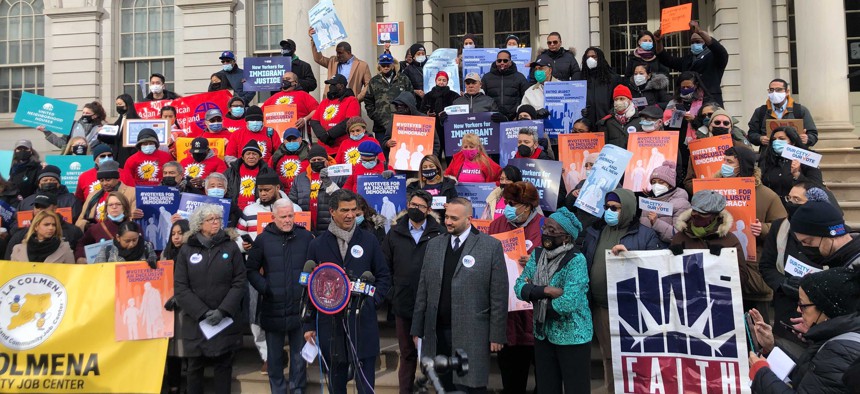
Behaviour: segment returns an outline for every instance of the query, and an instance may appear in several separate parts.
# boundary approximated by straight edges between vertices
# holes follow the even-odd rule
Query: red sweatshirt
[[[357,193],[357,177],[363,175],[369,175],[380,174],[385,170],[384,161],[378,161],[376,166],[371,169],[367,169],[364,165],[360,163],[353,166],[352,173],[348,178],[344,185],[344,189],[350,190]]]
[[[343,140],[338,147],[335,157],[336,164],[348,164],[353,165],[357,164],[360,159],[360,155],[357,147],[362,143],[366,141],[378,142],[375,138],[365,135],[361,140],[355,141],[350,138]],[[384,156],[381,152],[378,157],[380,162],[386,161]]]
[[[224,130],[222,132],[228,132],[234,134],[241,130],[246,129],[246,122],[244,118],[240,119],[232,119],[224,115],[223,120],[223,126]]]
[[[332,100],[325,98],[320,104],[311,120],[319,121],[324,129],[328,130],[342,121],[354,116],[360,116],[360,107],[357,99],[353,96],[349,96],[342,99]],[[329,156],[334,156],[337,152],[337,147],[349,136],[345,135],[336,139],[334,146],[329,146],[320,142],[319,145],[324,147]]]
[[[140,151],[132,155],[126,160],[125,167],[132,174],[136,186],[160,186],[162,178],[162,166],[168,162],[173,161],[173,157],[168,153],[157,149],[153,154],[147,155]]]
[[[280,92],[275,94],[265,101],[261,107],[265,109],[266,106],[284,104],[295,104],[296,106],[298,117],[305,117],[319,106],[319,102],[312,96],[306,92],[302,91],[290,91],[288,92]]]
[[[262,153],[262,158],[265,162],[269,162],[273,153],[278,149],[281,144],[281,137],[276,131],[272,130],[272,137],[267,136],[269,128],[264,127],[260,132],[253,132],[245,128],[240,129],[232,134],[228,145],[227,156],[240,157],[245,146],[250,140],[256,140]]]
[[[180,163],[185,170],[184,175],[194,178],[201,178],[205,179],[210,173],[217,172],[224,173],[227,169],[226,163],[221,159],[216,156],[209,157],[198,163],[194,159],[190,154]]]
[[[288,193],[295,178],[297,176],[301,173],[307,171],[309,164],[309,160],[300,160],[299,155],[285,155],[280,158],[279,163],[273,163],[273,167],[278,174],[283,188],[284,193]]]
[[[93,168],[82,173],[79,179],[74,196],[81,202],[85,202],[89,194],[96,191],[101,190],[101,186],[97,178],[97,168]],[[120,167],[119,174],[120,172],[120,181],[125,185],[135,187],[135,183],[134,179],[128,171]]]

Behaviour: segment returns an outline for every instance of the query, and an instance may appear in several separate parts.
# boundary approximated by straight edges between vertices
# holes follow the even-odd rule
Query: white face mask
[[[516,45],[508,45],[507,48],[509,49],[514,48],[518,48],[518,46]]]
[[[473,49],[475,48],[475,44],[464,44],[464,49]]]
[[[415,57],[415,61],[419,63],[424,63],[427,59],[427,57],[422,55],[423,56],[419,56]]]
[[[586,65],[589,69],[593,69],[597,67],[598,63],[596,59],[590,57],[586,59]]]
[[[163,90],[163,85],[150,85],[149,88],[150,92],[156,94],[160,94]]]
[[[782,92],[773,92],[768,94],[768,97],[771,103],[775,104],[779,104],[785,101],[787,94],[788,93]]]
[[[654,196],[658,197],[668,192],[669,188],[668,186],[662,184],[656,183],[652,185],[652,190],[654,194]]]
[[[640,86],[646,83],[647,79],[647,76],[642,74],[638,74],[633,76],[633,80],[636,85]]]

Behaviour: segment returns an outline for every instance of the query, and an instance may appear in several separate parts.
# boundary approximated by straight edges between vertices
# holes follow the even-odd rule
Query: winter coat
[[[44,263],[56,263],[75,264],[75,259],[73,253],[68,243],[69,242],[61,242],[57,250],[45,258]],[[30,262],[31,260],[28,256],[26,243],[21,243],[14,246],[10,255],[10,261],[23,262]]]
[[[229,82],[234,91],[234,96],[241,98],[246,103],[250,103],[254,98],[257,92],[253,91],[245,92],[243,88],[244,72],[237,63],[230,72],[224,71]]]
[[[766,104],[759,107],[755,110],[748,123],[749,140],[754,145],[761,146],[761,137],[768,135],[767,131],[766,120],[770,119],[774,120],[778,119],[773,110],[773,105],[768,99]],[[818,139],[817,127],[808,108],[801,106],[801,104],[794,101],[793,97],[789,96],[785,108],[782,119],[803,119],[803,128],[805,128],[808,139],[807,145],[811,146],[815,145]],[[803,130],[797,130],[799,134]]]
[[[18,190],[19,200],[33,195],[38,189],[38,182],[37,178],[39,172],[42,168],[38,155],[34,154],[27,163],[17,164],[13,163],[10,171],[9,182],[17,186]]]
[[[83,237],[83,232],[74,225],[67,222],[61,216],[61,228],[63,234],[61,240],[67,242],[72,251],[75,251]],[[22,243],[29,227],[26,228],[21,228],[16,231],[12,232],[5,249],[4,258],[6,260],[11,260],[11,254],[14,246]]]
[[[488,164],[481,167],[481,173],[484,177],[484,182],[497,182],[501,173],[501,167],[492,160],[488,156],[484,156]],[[444,174],[445,176],[456,177],[460,174],[463,165],[466,159],[461,151],[454,154]]]
[[[364,99],[364,103],[367,114],[374,123],[373,129],[375,133],[384,132],[390,125],[392,117],[391,102],[405,92],[412,94],[414,102],[413,86],[408,77],[402,74],[394,74],[390,82],[381,73],[374,76],[370,81]]]
[[[189,232],[186,236],[186,242],[181,249],[175,261],[175,299],[180,307],[183,331],[177,334],[185,341],[187,357],[215,357],[241,348],[243,331],[247,323],[240,321],[247,289],[246,269],[242,252],[234,241],[235,231],[229,229],[219,231],[205,244],[198,232]],[[235,321],[215,336],[207,340],[199,327],[199,322],[204,319],[207,311],[218,309],[227,317],[232,317]]]
[[[655,231],[651,229],[633,221],[629,226],[625,235],[621,237],[619,243],[625,246],[629,251],[646,250],[656,250],[663,249],[659,237]],[[598,251],[596,247],[600,238],[601,233],[606,225],[605,221],[601,220],[585,230],[586,234],[582,252],[588,263],[588,267],[590,272],[596,253],[603,253],[606,251]]]
[[[301,89],[306,92],[311,92],[317,89],[317,81],[310,64],[302,60],[301,61],[297,55],[293,55],[291,65],[292,66],[291,71],[297,75],[298,79],[298,83]]]
[[[721,86],[721,81],[729,59],[729,55],[727,51],[716,38],[712,36],[710,45],[706,45],[705,50],[698,55],[688,52],[682,57],[676,57],[665,50],[657,54],[658,59],[660,63],[669,68],[679,72],[690,71],[694,71],[699,73],[703,83],[714,100],[723,106],[723,100]]]
[[[593,77],[587,80],[586,101],[587,117],[591,122],[591,124],[597,124],[599,120],[613,113],[613,91],[616,86],[622,83],[621,78],[616,74],[612,73],[611,80],[607,83]],[[572,114],[575,117],[579,114]],[[577,79],[581,79],[578,74]]]
[[[82,202],[75,197],[68,189],[65,185],[60,184],[55,193],[57,200],[56,208],[71,208],[73,218],[77,218],[80,214],[82,209]],[[22,200],[18,207],[18,212],[23,211],[29,211],[34,209],[35,198],[37,193],[34,193]],[[13,216],[12,225],[17,227],[17,216]]]
[[[670,72],[669,68],[661,64],[655,55],[650,61],[647,61],[641,57],[636,53],[636,48],[628,54],[624,75],[626,77],[632,77],[637,66],[642,65],[649,69],[650,73],[652,73],[652,77],[658,75],[668,76]]]
[[[102,263],[123,262],[128,261],[119,256],[119,250],[113,243],[109,243],[100,249],[94,260],[94,263]],[[153,267],[157,261],[157,256],[155,252],[153,244],[149,241],[140,240],[145,243],[144,245],[144,252],[140,259],[128,260],[129,261],[145,261]]]
[[[444,87],[434,86],[432,89],[426,92],[421,104],[419,111],[425,113],[429,113],[438,114],[444,111],[445,108],[453,104],[453,102],[461,96],[446,86]]]
[[[589,278],[586,260],[577,248],[573,248],[565,254],[559,267],[551,277],[548,286],[557,287],[563,290],[562,296],[551,300],[547,305],[546,319],[542,327],[536,320],[533,325],[539,328],[533,334],[538,340],[545,340],[556,345],[576,345],[590,342],[593,335],[591,312],[588,303]],[[514,292],[519,299],[532,302],[547,298],[544,294],[545,286],[535,286],[531,282],[537,272],[537,260],[541,253],[547,252],[542,248],[536,248],[531,254],[525,268],[516,281]]]
[[[524,94],[520,103],[520,106],[525,105],[530,105],[536,109],[545,108],[545,100],[544,83],[535,83],[528,88]]]
[[[350,275],[357,277],[368,271],[375,277],[376,294],[372,297],[368,296],[363,305],[357,323],[354,312],[350,314],[349,330],[354,336],[356,332],[361,337],[353,337],[353,342],[357,349],[355,353],[350,351],[349,354],[356,354],[359,360],[378,356],[380,349],[377,316],[377,309],[390,289],[391,279],[389,270],[382,253],[380,245],[372,233],[356,228],[347,247],[346,257],[342,258],[336,237],[329,231],[325,231],[312,241],[308,249],[307,259],[317,262],[329,262],[340,266]],[[304,331],[316,331],[321,354],[331,366],[332,361],[332,352],[343,355],[347,354],[344,348],[346,339],[343,327],[335,325],[335,318],[331,315],[317,314],[316,309],[312,309],[312,320],[304,324]],[[334,362],[345,362],[348,360],[334,360]]]
[[[642,211],[640,218],[640,223],[644,226],[653,229],[659,236],[662,243],[668,245],[671,241],[675,233],[674,224],[681,214],[690,208],[689,195],[683,188],[676,188],[659,197],[649,196],[647,198],[672,204],[673,210],[673,215],[669,216],[658,214],[657,219],[653,224],[648,218],[649,212]]]
[[[554,80],[567,81],[576,79],[575,76],[580,71],[580,67],[576,57],[576,50],[572,47],[568,49],[560,48],[560,50],[555,52],[545,49],[540,52],[535,59],[543,59],[552,64],[552,75]],[[534,76],[534,66],[532,66],[529,73],[528,81],[531,83],[536,83]]]
[[[852,338],[837,336],[847,333],[860,333],[860,311],[847,315],[839,316],[817,324],[810,328],[805,335],[807,341],[812,342],[797,362],[795,367],[788,376],[792,384],[790,386],[778,378],[768,366],[755,371],[755,365],[751,367],[751,372],[755,372],[754,378],[752,382],[752,392],[766,394],[775,393],[784,394],[797,392],[802,393],[846,393],[855,388],[846,387],[843,382],[843,376],[852,364],[860,358],[860,340],[856,336]]]
[[[412,225],[404,210],[396,218],[396,224],[392,226],[382,243],[382,252],[389,267],[392,277],[392,285],[389,298],[395,315],[408,320],[412,320],[420,275],[423,265],[423,257],[431,239],[446,232],[445,228],[440,224],[438,215],[434,212],[430,213],[426,220],[425,228],[417,244],[410,232]]]
[[[406,66],[401,69],[400,74],[408,78],[414,90],[424,90],[424,78],[423,67],[426,62],[423,64],[413,60],[411,63],[407,63]]]
[[[509,288],[503,248],[500,241],[480,232],[472,226],[471,232],[461,246],[461,256],[456,266],[450,286],[452,302],[451,311],[452,349],[463,349],[469,357],[469,373],[464,376],[455,375],[453,379],[455,384],[471,387],[487,387],[490,368],[490,343],[506,344],[506,324]],[[437,354],[437,336],[436,331],[445,256],[451,242],[451,234],[446,234],[430,240],[423,261],[416,300],[411,335],[423,338],[421,354]],[[467,268],[463,264],[466,257],[471,257],[472,266]]]
[[[97,224],[88,226],[82,237],[74,250],[76,259],[86,258],[85,247],[105,240],[112,240],[118,232],[119,226],[122,223],[117,223],[111,220],[106,220]],[[63,231],[66,236],[66,230],[64,227]]]
[[[385,227],[387,220],[387,218],[378,213],[370,217],[365,216],[365,218],[362,222],[358,227],[374,235],[378,243],[381,245],[386,235]]]
[[[628,119],[625,125],[620,124],[616,117],[611,113],[607,115],[597,123],[598,132],[604,133],[605,145],[614,145],[622,148],[627,149],[628,138],[630,133],[634,133],[641,129],[640,123],[641,119],[638,110],[633,116]]]
[[[274,224],[267,226],[255,240],[252,247],[249,251],[246,263],[248,282],[260,293],[257,310],[260,325],[266,332],[286,332],[301,327],[301,299],[304,289],[298,282],[306,260],[308,247],[314,237],[308,230],[296,226],[289,232],[284,232]]]
[[[82,230],[86,230],[87,223],[97,222],[99,221],[98,202],[105,194],[103,189],[89,194],[83,205],[83,208],[80,215],[74,224]],[[120,182],[115,191],[120,193],[127,199],[130,204],[130,211],[133,212],[136,208],[136,193],[134,187],[130,187]],[[106,206],[104,210],[106,213]]]
[[[517,69],[516,63],[511,62],[510,67],[503,71],[499,70],[494,61],[489,72],[483,75],[482,80],[482,87],[486,95],[494,99],[499,109],[499,112],[511,119],[515,118],[516,110],[520,103],[526,91],[530,86],[526,78]]]
[[[438,194],[433,197],[445,197],[447,202],[458,196],[455,186],[457,182],[455,180],[443,175],[441,185],[438,190]],[[417,190],[431,190],[430,184],[422,187],[421,183],[415,178],[407,179],[407,195]],[[434,210],[440,218],[444,218],[445,210],[443,209],[437,209],[439,210]]]
[[[771,155],[770,160],[759,160],[759,167],[761,174],[761,183],[769,188],[780,197],[784,197],[788,195],[795,182],[791,170],[792,160],[778,156],[769,146],[760,153],[762,156]],[[822,171],[818,168],[805,165],[800,165],[800,175],[797,180],[800,181],[810,181],[819,184],[823,184],[823,178]]]
[[[661,109],[665,109],[672,97],[668,90],[669,86],[669,80],[666,75],[652,72],[651,77],[643,86],[636,85],[633,81],[631,76],[625,79],[625,84],[631,91],[633,99],[643,97],[647,100],[649,106],[658,105]],[[640,110],[645,107],[641,106],[637,108]]]
[[[227,189],[225,194],[225,198],[236,200],[242,190],[240,170],[240,166],[244,164],[242,159],[235,161],[228,166],[228,168],[224,174],[227,180]],[[265,161],[261,159],[258,164],[259,170],[257,177],[267,174],[276,174],[274,170],[267,165]],[[253,189],[253,193],[256,197],[256,186]]]
[[[172,100],[176,99],[180,97],[176,92],[170,91],[164,88],[162,92],[164,97],[160,99],[155,98],[153,93],[149,92],[142,101],[145,102],[163,100]]]
[[[363,100],[365,89],[372,76],[368,63],[354,56],[353,57],[349,76],[347,78],[348,82],[346,86],[358,95],[357,99],[361,101]],[[338,68],[339,62],[336,55],[325,57],[312,44],[313,56],[314,61],[321,66],[327,68],[327,73],[329,79],[338,74]],[[325,95],[328,91],[328,84],[322,92]]]
[[[292,185],[288,194],[288,198],[293,202],[299,205],[303,211],[310,211],[310,196],[312,184],[310,178],[310,168],[307,172],[303,172],[296,177]],[[328,200],[329,194],[338,188],[334,182],[328,187],[331,188],[331,192],[327,188],[320,186],[317,196],[317,212],[315,228],[312,230],[315,234],[319,234],[327,229],[331,221],[331,214],[329,210]]]
[[[465,93],[460,97],[454,100],[453,105],[468,105],[469,109],[469,113],[496,112],[499,110],[496,101],[483,93],[479,92],[474,95],[472,95]]]

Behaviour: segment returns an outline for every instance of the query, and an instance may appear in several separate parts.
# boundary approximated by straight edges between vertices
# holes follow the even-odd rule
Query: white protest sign
[[[792,160],[798,160],[801,164],[816,168],[818,168],[823,155],[790,145],[786,145],[781,155],[783,157]]]
[[[334,165],[328,166],[328,173],[329,177],[334,177],[347,176],[352,175],[352,165],[348,164],[342,164],[338,165]]]
[[[791,256],[787,256],[787,257],[784,269],[785,272],[793,276],[802,277],[808,274],[813,273],[820,272],[821,269],[816,268],[802,262],[795,258]]]
[[[459,105],[451,105],[444,108],[444,112],[448,115],[467,114],[469,113],[469,106],[465,104],[461,104]]]
[[[666,202],[640,197],[639,200],[639,208],[644,211],[649,212],[654,212],[661,215],[672,216],[673,212],[673,206],[670,202]]]
[[[447,202],[447,197],[445,196],[436,196],[432,197],[432,204],[431,209],[438,210],[444,209],[444,206]]]

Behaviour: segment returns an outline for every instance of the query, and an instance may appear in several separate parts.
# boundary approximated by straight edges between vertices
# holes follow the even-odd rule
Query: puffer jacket
[[[611,113],[607,115],[597,123],[598,132],[604,132],[605,145],[614,145],[622,148],[627,149],[627,145],[629,134],[636,131],[641,130],[640,121],[641,119],[638,110],[633,116],[628,119],[626,124],[622,125]]]
[[[690,208],[689,196],[683,188],[677,187],[661,196],[657,197],[649,194],[648,198],[654,200],[671,203],[673,208],[673,216],[669,216],[657,214],[657,220],[652,224],[648,218],[649,212],[642,211],[640,218],[640,223],[644,226],[651,228],[658,234],[663,244],[668,245],[671,241],[675,233],[674,224],[681,214]]]
[[[241,183],[240,166],[244,164],[242,160],[237,160],[230,164],[224,175],[227,179],[228,184],[225,197],[236,201],[241,189]],[[259,168],[258,177],[267,174],[275,174],[275,172],[265,161],[261,159],[258,164]],[[256,195],[256,186],[253,191],[255,197]]]
[[[255,240],[253,246],[249,251],[246,263],[248,281],[260,294],[257,311],[260,326],[266,331],[285,332],[300,327],[302,287],[297,285],[306,260],[308,246],[313,239],[313,235],[306,229],[294,226],[291,232],[284,232],[275,225],[268,225]]]
[[[17,186],[19,200],[33,195],[38,189],[38,182],[37,177],[39,172],[42,168],[38,154],[34,152],[29,161],[22,163],[13,163],[10,171],[9,182]]]
[[[424,255],[429,240],[445,232],[444,227],[440,224],[438,215],[432,211],[426,220],[426,228],[416,244],[410,232],[411,223],[403,210],[395,219],[395,223],[385,237],[382,243],[382,252],[391,272],[392,278],[392,285],[389,299],[393,308],[393,313],[397,316],[409,320],[413,317],[414,307],[421,271],[423,264],[423,259],[414,257]]]
[[[544,59],[552,64],[552,75],[554,80],[567,81],[575,79],[575,75],[580,71],[580,67],[576,57],[576,51],[572,46],[568,49],[560,48],[560,50],[555,52],[545,49],[539,52],[536,59]],[[534,66],[530,70],[528,79],[531,84],[536,83],[534,76]]]
[[[56,206],[59,208],[71,208],[73,218],[79,217],[83,207],[82,201],[78,200],[68,189],[66,186],[61,184],[55,192],[57,200]],[[25,211],[29,211],[34,209],[35,196],[39,193],[35,193],[23,199],[17,207],[18,212]],[[17,229],[17,212],[10,222],[10,230]]]
[[[496,112],[499,110],[495,100],[481,92],[479,92],[474,95],[472,95],[465,93],[460,97],[454,100],[453,105],[468,105],[469,109],[469,113]]]
[[[631,76],[625,79],[625,84],[631,91],[633,99],[641,97],[647,98],[648,106],[658,105],[663,111],[672,97],[668,92],[669,80],[666,75],[656,73],[652,73],[651,77],[643,86],[639,86],[634,83]],[[645,107],[637,107],[640,109]]]
[[[515,117],[517,108],[530,85],[525,77],[518,71],[516,63],[511,62],[511,66],[504,70],[499,70],[495,61],[491,67],[490,71],[482,76],[482,88],[487,95],[494,99],[501,113],[511,119]]]
[[[303,211],[311,211],[310,200],[311,187],[310,172],[310,166],[307,171],[300,174],[296,177],[289,191],[288,197],[292,202],[296,203],[301,207]],[[328,189],[324,188],[320,185],[317,198],[317,219],[313,233],[317,235],[326,230],[331,222],[331,215],[329,209],[328,198],[331,192],[338,189],[334,179]]]
[[[410,80],[412,88],[415,90],[424,90],[424,78],[423,67],[426,63],[419,63],[413,60],[411,63],[409,63],[401,70],[400,75],[404,75]]]
[[[406,92],[412,94],[413,90],[413,86],[408,77],[403,74],[399,74],[394,71],[390,81],[384,77],[381,73],[374,76],[370,81],[364,97],[364,103],[368,115],[374,123],[373,131],[376,133],[383,133],[390,125],[392,115],[391,104],[401,93]]]

